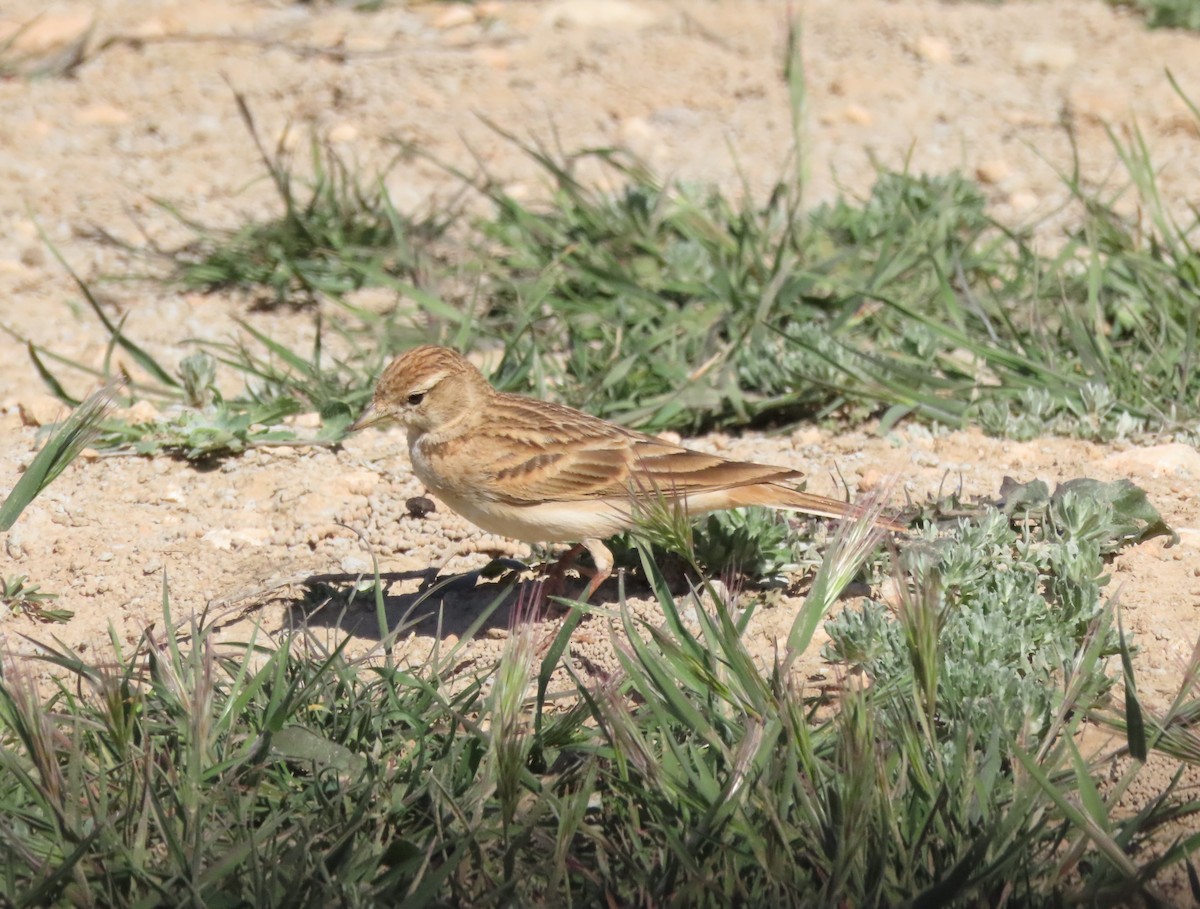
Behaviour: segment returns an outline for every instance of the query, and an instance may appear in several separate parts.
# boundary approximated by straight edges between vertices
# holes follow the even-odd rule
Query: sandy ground
[[[93,225],[141,243],[142,232],[169,246],[186,235],[151,199],[164,198],[204,224],[231,225],[276,211],[251,142],[239,121],[230,86],[245,94],[266,137],[311,125],[349,157],[368,166],[390,158],[397,140],[466,169],[478,159],[515,191],[539,193],[531,163],[483,124],[481,112],[520,134],[557,140],[565,150],[623,142],[664,174],[763,191],[782,170],[791,136],[781,57],[789,7],[783,3],[591,0],[399,6],[368,14],[326,4],[104,0],[84,6],[13,0],[0,11],[0,30],[44,13],[16,42],[34,58],[49,58],[90,30],[84,60],[71,77],[0,82],[0,324],[83,363],[99,364],[107,341],[38,237],[35,220],[87,279],[145,268],[87,237]],[[806,133],[810,202],[869,190],[875,165],[941,173],[957,167],[978,178],[1002,221],[1033,222],[1048,245],[1061,235],[1065,192],[1058,174],[1072,168],[1071,127],[1083,180],[1093,187],[1121,175],[1105,125],[1121,130],[1135,116],[1160,167],[1163,195],[1182,206],[1200,201],[1200,136],[1164,71],[1200,100],[1200,36],[1145,30],[1140,22],[1095,0],[954,4],[908,0],[811,0],[789,8],[802,14],[810,109]],[[261,450],[204,471],[171,459],[103,458],[78,461],[34,504],[5,539],[0,572],[27,576],[76,615],[51,629],[20,615],[0,618],[0,647],[28,653],[26,636],[57,638],[84,653],[106,646],[108,627],[128,643],[159,619],[163,571],[168,572],[175,614],[233,603],[230,634],[242,634],[250,620],[281,630],[305,611],[300,586],[270,586],[322,576],[352,578],[371,564],[357,527],[393,577],[388,604],[393,621],[404,614],[429,568],[451,573],[480,568],[496,553],[528,557],[528,548],[479,532],[446,510],[410,517],[404,501],[419,493],[398,433],[368,432],[339,450]],[[920,427],[834,435],[804,426],[789,436],[703,437],[695,446],[809,470],[812,491],[833,493],[836,468],[855,491],[893,473],[916,500],[951,482],[970,495],[995,495],[1002,479],[1133,478],[1182,538],[1173,549],[1156,540],[1126,551],[1114,561],[1111,586],[1142,649],[1137,662],[1143,695],[1159,708],[1175,696],[1200,618],[1200,453],[1180,445],[1108,447],[1058,438],[1016,444],[969,432],[932,434]],[[299,312],[248,313],[240,298],[176,293],[149,284],[98,284],[130,335],[174,363],[190,338],[230,338],[240,316],[279,338],[306,338],[311,317]],[[0,493],[6,492],[35,449],[35,430],[22,415],[53,410],[21,344],[0,334]],[[441,631],[431,618],[400,646],[414,660],[460,633],[499,587],[483,581],[446,590]],[[387,183],[398,205],[411,210],[450,194],[446,174],[420,156],[398,163]],[[749,639],[766,660],[789,626],[795,602],[786,599],[756,617]],[[597,616],[580,629],[571,653],[600,673],[612,665],[605,620]],[[378,640],[373,614],[367,609],[311,619],[349,628],[361,653]],[[497,653],[508,618],[502,609],[470,651],[479,660]]]

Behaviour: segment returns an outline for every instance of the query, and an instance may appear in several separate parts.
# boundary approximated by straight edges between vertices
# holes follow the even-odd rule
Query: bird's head
[[[371,403],[349,429],[353,432],[368,426],[394,422],[408,429],[411,433],[422,434],[451,424],[467,415],[475,414],[493,390],[481,373],[456,351],[441,346],[425,345],[408,351],[391,362],[378,380]]]

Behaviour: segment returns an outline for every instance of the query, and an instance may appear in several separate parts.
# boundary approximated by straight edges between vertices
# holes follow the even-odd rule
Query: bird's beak
[[[370,426],[378,424],[387,419],[387,414],[379,411],[373,402],[370,402],[356,421],[354,421],[347,429],[348,432],[355,432]]]

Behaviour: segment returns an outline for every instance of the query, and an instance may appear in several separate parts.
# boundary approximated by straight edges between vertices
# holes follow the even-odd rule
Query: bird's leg
[[[611,552],[599,539],[587,539],[581,544],[592,556],[595,566],[594,571],[590,572],[591,578],[582,596],[582,601],[587,601],[600,585],[611,576],[614,564],[614,560]]]
[[[595,591],[612,573],[614,562],[611,552],[600,540],[590,539],[571,547],[558,559],[548,572],[544,588],[547,596],[561,595],[564,588],[564,577],[567,570],[574,567],[590,579],[581,599],[586,602]],[[595,569],[586,569],[575,565],[576,560],[585,549],[589,552],[595,565]]]

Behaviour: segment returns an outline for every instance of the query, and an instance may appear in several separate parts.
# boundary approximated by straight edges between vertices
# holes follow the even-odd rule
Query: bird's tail
[[[822,517],[853,520],[866,515],[871,517],[872,523],[884,530],[903,532],[909,529],[893,517],[873,508],[798,490],[782,484],[765,483],[732,488],[722,491],[727,501],[719,507],[732,508],[754,505],[793,510]],[[693,497],[689,497],[689,506],[693,506]],[[694,504],[704,506],[700,501]]]

